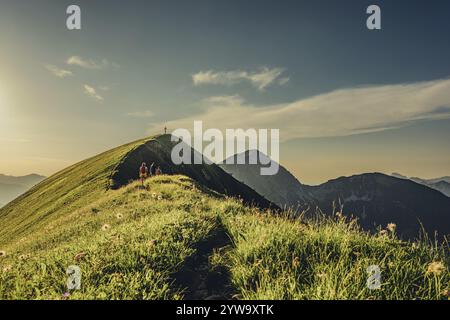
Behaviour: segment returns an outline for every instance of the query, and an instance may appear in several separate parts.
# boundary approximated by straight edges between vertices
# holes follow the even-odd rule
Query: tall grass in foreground
[[[227,215],[226,225],[234,240],[236,248],[227,257],[235,286],[240,289],[240,298],[247,299],[447,299],[450,286],[448,243],[440,247],[424,241],[411,243],[406,243],[396,239],[394,231],[384,235],[374,236],[360,230],[355,221],[348,220],[342,216],[335,218],[320,216],[313,220],[293,220],[288,217],[275,217],[258,213],[251,214]],[[371,265],[379,266],[381,273],[381,289],[370,290],[367,285],[368,276],[367,269]]]

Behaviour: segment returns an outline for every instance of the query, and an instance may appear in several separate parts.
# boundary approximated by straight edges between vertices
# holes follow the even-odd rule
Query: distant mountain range
[[[429,187],[439,191],[448,197],[450,197],[450,177],[448,176],[432,179],[423,179],[415,177],[410,178],[406,176],[402,175],[398,173],[392,173],[392,176],[403,179],[408,179],[417,183],[428,186]]]
[[[442,235],[450,234],[450,198],[428,186],[409,180],[386,175],[379,173],[370,173],[348,177],[341,177],[316,186],[310,186],[302,184],[281,165],[278,174],[271,176],[260,176],[259,171],[261,165],[221,164],[222,168],[238,180],[244,183],[280,207],[291,207],[302,212],[309,207],[308,214],[314,214],[318,209],[327,214],[343,209],[344,214],[357,217],[361,226],[368,230],[374,230],[380,226],[384,227],[392,222],[397,224],[399,234],[406,238],[416,237],[421,229],[421,223],[427,232],[432,235],[437,231]],[[244,156],[248,158],[250,152],[258,151],[247,151]],[[259,152],[260,157],[268,157]]]
[[[37,174],[32,174],[24,176],[11,176],[0,174],[0,207],[8,203],[16,198],[38,183],[45,179],[45,177]]]

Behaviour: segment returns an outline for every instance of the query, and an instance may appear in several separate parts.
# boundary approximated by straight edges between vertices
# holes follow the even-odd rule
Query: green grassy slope
[[[172,145],[170,141],[170,135],[163,135],[133,142],[116,148],[76,164],[56,174],[34,187],[26,193],[0,210],[0,243],[10,242],[13,236],[23,236],[32,231],[39,229],[49,221],[73,211],[97,200],[111,187],[118,187],[138,178],[138,170],[142,161],[155,162],[162,167],[163,172],[174,174],[183,174],[191,177],[202,185],[219,192],[241,197],[249,203],[253,201],[263,207],[268,207],[272,204],[248,187],[229,176],[217,166],[195,165],[176,166],[171,165],[170,154]]]
[[[137,147],[125,157],[122,160],[115,169],[112,175],[111,184],[112,188],[116,188],[126,184],[138,178],[138,169],[142,162],[146,162],[150,166],[152,162],[156,166],[160,166],[163,172],[169,174],[180,174],[185,175],[193,179],[203,186],[220,193],[242,198],[247,204],[255,204],[261,207],[266,208],[271,207],[276,208],[276,206],[246,185],[238,181],[228,174],[221,168],[214,164],[209,165],[201,164],[194,164],[194,153],[201,157],[200,153],[196,152],[189,146],[185,145],[191,152],[191,164],[173,165],[171,157],[171,153],[173,148],[176,143],[171,141],[171,135],[167,134],[158,136],[154,139],[150,139]]]
[[[106,152],[76,164],[56,174],[40,183],[18,198],[0,210],[0,243],[7,243],[18,237],[23,236],[41,228],[48,223],[59,216],[69,213],[96,200],[101,194],[105,192],[110,180],[111,175],[118,162],[131,150],[142,144],[146,140],[142,140],[125,145]]]
[[[201,183],[183,175],[164,175],[148,179],[143,190],[136,181],[115,190],[107,188],[125,155],[140,147],[146,139],[115,149],[71,167],[43,182],[0,211],[0,299],[61,299],[66,292],[67,268],[71,265],[78,265],[82,272],[81,290],[71,291],[69,299],[180,299],[184,298],[307,299],[444,299],[450,283],[448,246],[436,247],[426,243],[407,243],[397,240],[394,235],[372,236],[359,230],[355,223],[341,218],[309,220],[291,219],[287,215],[275,215],[269,210],[245,205],[243,200],[227,197],[204,187]],[[378,264],[382,272],[382,287],[378,290],[368,290],[366,268],[372,264]]]
[[[163,176],[152,179],[149,190],[142,190],[138,182],[116,191],[110,190],[92,203],[84,205],[68,213],[59,215],[27,236],[16,238],[8,244],[2,244],[2,249],[6,254],[1,260],[0,297],[26,299],[32,298],[57,299],[66,291],[66,270],[69,265],[78,265],[82,270],[83,289],[74,293],[73,298],[99,299],[104,298],[124,298],[147,299],[178,298],[180,291],[172,288],[169,276],[179,269],[186,257],[194,253],[193,245],[206,238],[217,226],[218,222],[213,212],[201,209],[201,201],[195,205],[195,198],[201,199],[201,193],[192,190],[193,184],[189,179],[179,176],[168,178]],[[191,194],[191,198],[184,197],[186,193]]]

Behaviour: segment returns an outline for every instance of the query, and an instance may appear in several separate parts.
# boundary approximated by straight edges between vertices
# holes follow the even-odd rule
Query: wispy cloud
[[[213,71],[215,70],[201,71],[192,75],[193,84],[197,86],[209,84],[218,85],[232,85],[244,81],[248,81],[256,88],[261,91],[270,85],[275,83],[279,85],[285,85],[290,79],[286,77],[280,78],[285,69],[280,68],[271,68],[263,67],[258,70],[259,71],[251,72],[241,70],[225,71]]]
[[[133,117],[144,118],[150,118],[154,116],[154,112],[150,111],[151,110],[147,110],[145,111],[139,111],[127,113],[127,116]]]
[[[66,63],[69,65],[81,67],[87,69],[95,70],[96,69],[102,69],[110,67],[113,67],[118,68],[119,66],[117,63],[111,62],[106,59],[102,59],[101,61],[97,61],[90,59],[85,59],[79,56],[72,56],[67,59]]]
[[[192,129],[193,120],[203,120],[205,127],[212,127],[224,130],[228,128],[280,128],[281,139],[288,140],[297,138],[343,136],[357,134],[381,131],[396,128],[418,120],[450,119],[450,79],[434,81],[392,85],[372,86],[342,89],[285,104],[260,106],[247,103],[238,96],[225,96],[208,98],[202,102],[206,107],[204,112],[181,120],[176,120],[166,123],[168,127]],[[161,127],[161,124],[153,124],[151,130]]]
[[[63,69],[58,67],[54,65],[45,65],[45,68],[49,71],[54,75],[58,77],[62,78],[73,75],[72,71]]]
[[[84,86],[84,92],[91,97],[100,102],[104,100],[104,98],[100,95],[98,94],[96,89],[93,87],[86,84]]]

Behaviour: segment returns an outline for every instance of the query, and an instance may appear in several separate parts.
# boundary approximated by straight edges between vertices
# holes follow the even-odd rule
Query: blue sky
[[[156,132],[165,124],[174,129],[192,119],[209,121],[208,125],[220,127],[217,119],[230,116],[222,125],[279,127],[282,139],[280,159],[302,182],[318,183],[337,176],[370,171],[392,172],[429,177],[450,174],[448,102],[450,43],[447,39],[450,32],[450,3],[446,1],[201,1],[19,1],[1,0],[0,7],[1,70],[0,75],[0,149],[9,151],[0,162],[0,173],[23,174],[33,171],[50,174],[72,163],[119,144]],[[82,11],[82,31],[68,31],[65,26],[65,10],[69,4],[78,4]],[[377,3],[382,9],[382,31],[369,31],[366,27],[366,7]],[[242,120],[247,111],[249,119]]]

